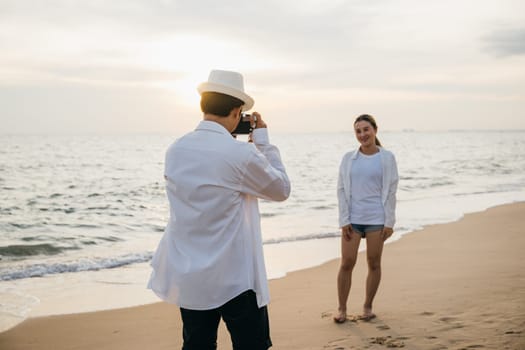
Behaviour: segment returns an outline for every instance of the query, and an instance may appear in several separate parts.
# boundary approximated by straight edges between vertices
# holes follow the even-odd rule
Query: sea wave
[[[128,254],[110,258],[102,258],[84,259],[77,261],[46,264],[30,264],[23,266],[15,266],[0,270],[0,281],[14,280],[19,279],[37,277],[54,274],[93,271],[120,267],[132,264],[146,262],[152,259],[153,252],[144,252],[142,253]]]
[[[310,240],[316,239],[320,239],[331,238],[340,236],[340,232],[324,232],[326,233],[321,233],[302,235],[283,237],[264,240],[262,244],[276,244],[288,242],[294,242]]]
[[[83,259],[76,261],[28,264],[12,266],[0,270],[0,281],[14,280],[19,279],[37,277],[41,277],[46,275],[92,271],[115,268],[138,263],[142,263],[150,261],[153,256],[153,252],[143,252],[123,255],[115,257],[100,257],[89,259]],[[16,246],[0,247],[0,255],[44,255],[58,254],[65,249],[72,249],[70,248],[61,248],[53,246],[49,244],[40,244],[36,245]],[[288,242],[295,242],[319,239],[335,238],[340,236],[340,232],[327,232],[298,236],[289,236],[264,240],[263,244],[276,244]]]
[[[66,249],[73,249],[55,246],[47,243],[41,244],[21,245],[23,244],[16,245],[0,246],[0,256],[15,257],[22,257],[40,255],[56,255],[61,253]]]

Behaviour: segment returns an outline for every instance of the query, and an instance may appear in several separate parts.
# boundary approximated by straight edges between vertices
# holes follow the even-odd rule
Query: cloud
[[[66,119],[80,122],[91,115],[109,115],[114,102],[115,115],[132,115],[142,119],[149,103],[163,107],[158,113],[177,110],[180,117],[189,106],[198,106],[194,101],[196,84],[205,79],[210,68],[237,69],[245,74],[248,90],[255,95],[259,106],[291,115],[300,107],[302,115],[312,115],[311,110],[322,113],[328,104],[336,115],[343,108],[358,108],[368,110],[375,106],[409,105],[453,102],[457,104],[487,97],[510,100],[522,99],[524,68],[523,61],[525,30],[521,29],[524,17],[520,0],[503,0],[499,2],[466,0],[461,2],[450,0],[430,3],[413,0],[276,0],[252,1],[224,0],[218,3],[214,0],[183,1],[179,0],[48,0],[44,2],[25,0],[0,0],[0,86],[5,97],[0,96],[5,111],[30,118],[46,114],[48,118],[78,110],[80,118]],[[44,102],[60,100],[62,95],[72,102],[69,107]],[[122,100],[133,101],[141,106],[123,110]],[[160,89],[166,94],[161,102],[156,99]],[[93,101],[91,109],[85,108],[82,101]],[[493,31],[482,37],[488,28],[508,28]]]
[[[120,132],[145,133],[166,130],[187,129],[194,125],[199,116],[197,105],[192,109],[188,109],[176,103],[173,94],[163,89],[138,86],[120,87],[116,89],[106,86],[79,84],[72,81],[58,84],[44,84],[40,85],[0,87],[0,110],[2,110],[2,133],[67,133],[72,131],[82,133],[105,133]]]
[[[485,51],[500,57],[504,57],[518,55],[525,55],[525,26],[524,28],[510,29],[501,29],[493,32],[487,35],[483,38],[484,47]]]

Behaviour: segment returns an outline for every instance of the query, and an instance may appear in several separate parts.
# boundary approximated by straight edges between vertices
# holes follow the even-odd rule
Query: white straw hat
[[[221,70],[213,70],[209,73],[208,81],[200,84],[197,89],[200,95],[204,92],[216,92],[225,94],[239,99],[244,102],[243,110],[250,110],[254,104],[254,100],[244,92],[243,76],[237,72]]]

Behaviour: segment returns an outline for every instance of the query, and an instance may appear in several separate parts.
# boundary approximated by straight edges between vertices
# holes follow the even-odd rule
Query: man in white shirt
[[[264,260],[257,198],[279,201],[286,200],[290,192],[290,183],[277,148],[270,144],[266,124],[259,113],[253,112],[250,118],[253,128],[250,143],[236,140],[231,134],[240,122],[242,112],[251,109],[255,101],[245,93],[242,75],[236,72],[215,70],[210,73],[208,81],[199,85],[203,119],[194,131],[187,134],[170,146],[166,153],[165,166],[166,189],[170,207],[170,218],[151,264],[153,269],[148,286],[163,300],[180,306],[183,325],[183,350],[199,350],[216,349],[217,330],[221,317],[230,332],[234,349],[268,349],[271,345],[267,308],[269,296]]]

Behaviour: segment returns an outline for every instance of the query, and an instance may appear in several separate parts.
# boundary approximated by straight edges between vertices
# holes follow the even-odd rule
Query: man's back
[[[289,196],[290,186],[276,148],[267,143],[266,130],[259,130],[260,147],[266,154],[261,153],[253,144],[237,141],[218,123],[203,120],[195,131],[181,138],[170,147],[166,154],[165,171],[167,192],[170,205],[170,217],[165,235],[153,260],[155,272],[160,278],[153,278],[150,285],[164,299],[190,309],[209,309],[217,307],[246,290],[255,290],[260,304],[265,305],[269,300],[264,262],[257,197],[279,200]],[[270,164],[268,158],[275,160],[276,169]]]
[[[240,191],[242,186],[243,165],[251,153],[249,149],[254,146],[243,142],[238,142],[229,135],[215,131],[212,124],[206,128],[200,128],[176,141],[167,151],[165,165],[165,174],[167,182],[167,190],[170,203],[170,212],[171,220],[176,226],[178,235],[191,228],[195,228],[199,230],[198,234],[202,235],[208,231],[213,234],[226,224],[221,220],[225,213],[239,206],[242,194]],[[206,226],[194,223],[205,223],[214,227]]]

